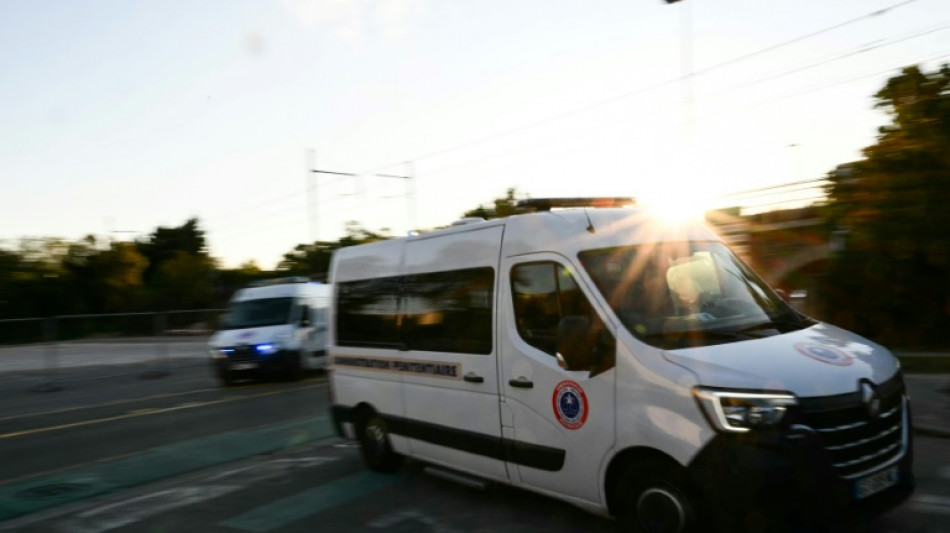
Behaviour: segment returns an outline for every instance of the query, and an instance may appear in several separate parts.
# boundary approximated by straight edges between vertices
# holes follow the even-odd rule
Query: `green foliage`
[[[174,256],[162,263],[159,267],[157,275],[156,285],[162,289],[156,301],[160,306],[169,309],[184,309],[207,308],[212,304],[214,293],[212,286],[214,269],[214,262],[206,254],[194,254],[183,251],[177,251]]]
[[[848,232],[845,248],[838,256],[828,276],[831,302],[836,308],[842,323],[882,341],[906,345],[925,345],[945,342],[944,333],[950,325],[950,221],[950,115],[950,67],[945,66],[933,72],[923,72],[917,67],[909,67],[888,81],[876,95],[876,106],[886,111],[893,122],[879,129],[878,142],[864,149],[864,159],[848,165],[831,175],[829,212],[833,220]]]
[[[168,228],[164,227],[158,227],[144,240],[137,242],[137,246],[140,252],[148,259],[149,265],[144,274],[144,278],[147,283],[151,283],[157,275],[163,263],[176,257],[179,253],[183,253],[195,256],[206,255],[207,249],[205,233],[199,226],[198,218],[190,218],[181,226]]]
[[[70,273],[71,285],[85,297],[82,307],[91,311],[111,313],[140,308],[144,299],[142,275],[148,264],[148,260],[140,253],[134,243],[124,242],[110,242],[103,248],[94,248],[94,240],[87,238],[87,242],[92,242],[93,247],[79,243],[70,246],[67,255],[63,260],[63,266]]]
[[[256,280],[274,277],[276,273],[263,270],[252,260],[235,269],[221,269],[207,253],[205,237],[197,219],[192,218],[179,227],[160,227],[138,242],[103,240],[91,235],[74,242],[56,238],[24,238],[12,249],[0,248],[0,319],[40,317],[68,314],[85,314],[222,307],[236,290]],[[278,269],[280,275],[302,275],[319,279],[326,274],[333,251],[339,248],[391,238],[388,230],[370,231],[356,222],[347,222],[345,236],[338,241],[322,241],[311,245],[301,244],[285,255]]]
[[[329,270],[330,262],[333,252],[340,248],[384,240],[391,238],[388,229],[384,228],[377,233],[362,227],[358,222],[348,221],[345,227],[345,235],[338,241],[319,241],[312,244],[298,244],[293,251],[286,253],[276,269],[287,275],[293,275],[308,276],[314,279],[324,281]]]

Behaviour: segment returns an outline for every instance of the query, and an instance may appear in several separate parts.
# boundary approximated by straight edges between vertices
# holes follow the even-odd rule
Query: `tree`
[[[163,262],[159,268],[157,276],[157,285],[162,288],[158,298],[159,304],[166,309],[189,309],[209,307],[214,299],[214,293],[212,279],[215,268],[214,261],[204,254],[190,254],[179,250],[172,258]]]
[[[950,325],[950,223],[950,119],[950,67],[946,65],[933,72],[925,72],[916,67],[909,67],[890,79],[875,96],[875,106],[888,114],[892,123],[880,128],[877,142],[863,150],[864,159],[850,164],[829,176],[829,212],[835,222],[847,232],[846,246],[835,262],[829,276],[831,290],[840,294],[828,299],[844,311],[842,322],[880,340],[917,345],[943,341],[943,333]]]
[[[137,242],[138,250],[148,259],[149,264],[144,275],[145,282],[152,285],[162,264],[180,253],[196,256],[207,256],[207,248],[205,233],[199,226],[198,218],[190,218],[181,226],[168,228],[164,227],[158,227],[144,240]]]
[[[339,248],[384,240],[391,238],[388,228],[383,228],[378,232],[374,232],[365,228],[356,221],[348,221],[345,226],[345,235],[338,241],[319,241],[312,244],[298,244],[291,252],[285,253],[276,269],[289,275],[307,276],[317,279],[324,280],[328,272],[332,253]]]

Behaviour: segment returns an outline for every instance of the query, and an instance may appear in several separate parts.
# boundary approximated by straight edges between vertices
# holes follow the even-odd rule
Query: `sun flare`
[[[677,190],[670,189],[643,196],[642,205],[664,220],[672,222],[682,222],[690,220],[702,220],[709,207],[708,197],[698,190],[688,190],[684,187]]]

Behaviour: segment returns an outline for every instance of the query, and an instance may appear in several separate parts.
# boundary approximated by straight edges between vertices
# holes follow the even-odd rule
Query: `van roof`
[[[336,251],[331,266],[333,281],[344,279],[357,279],[399,271],[402,254],[406,248],[432,241],[431,253],[449,245],[436,242],[444,238],[456,242],[474,244],[478,242],[485,244],[491,228],[504,228],[499,254],[506,257],[542,252],[551,252],[570,257],[575,256],[581,251],[660,242],[705,241],[721,241],[719,237],[700,221],[667,222],[644,208],[602,208],[574,208],[546,210],[484,221],[474,221],[417,235],[343,248]]]
[[[254,299],[288,297],[327,297],[330,293],[330,285],[314,282],[308,282],[306,283],[289,283],[267,284],[259,286],[252,286],[238,290],[231,299],[234,301],[249,300]]]

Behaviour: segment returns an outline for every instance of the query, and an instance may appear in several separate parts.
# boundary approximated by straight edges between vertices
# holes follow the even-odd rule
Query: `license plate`
[[[893,486],[897,484],[899,475],[897,466],[896,465],[875,473],[856,481],[855,492],[856,499],[863,499]]]
[[[240,370],[253,369],[258,367],[257,363],[249,362],[243,363],[234,363],[230,366],[232,370]]]

